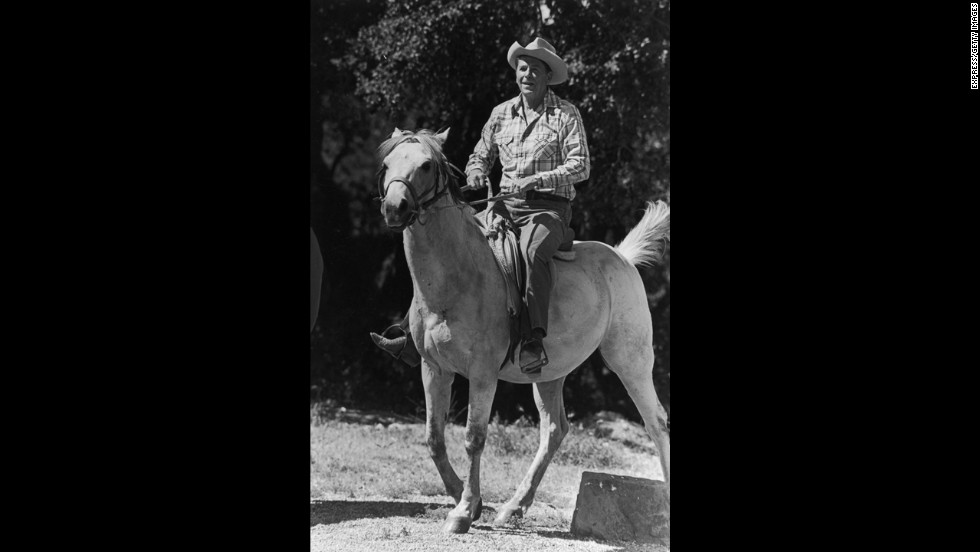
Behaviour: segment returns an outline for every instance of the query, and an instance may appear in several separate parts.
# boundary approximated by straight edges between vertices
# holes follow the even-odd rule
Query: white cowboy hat
[[[512,68],[516,70],[518,57],[521,56],[528,56],[536,58],[546,63],[550,68],[552,72],[552,77],[548,83],[550,85],[554,85],[562,83],[567,80],[567,65],[556,53],[555,48],[548,42],[540,38],[536,38],[525,47],[521,47],[519,43],[515,41],[508,51],[507,59]]]

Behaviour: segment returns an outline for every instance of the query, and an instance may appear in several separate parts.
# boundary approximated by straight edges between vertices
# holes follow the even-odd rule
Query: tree
[[[416,128],[453,128],[445,150],[450,160],[462,167],[478,138],[481,129],[493,107],[513,94],[512,71],[502,54],[515,39],[529,40],[539,16],[534,1],[500,2],[496,0],[412,0],[389,4],[384,17],[375,24],[361,30],[348,60],[357,75],[358,90],[370,108],[385,112],[394,123]]]

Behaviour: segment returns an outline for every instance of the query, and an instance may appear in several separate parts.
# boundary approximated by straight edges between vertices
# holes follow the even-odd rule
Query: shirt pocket
[[[502,136],[498,135],[495,139],[498,151],[498,154],[504,164],[506,160],[510,160],[514,155],[515,151],[514,136]]]
[[[527,151],[529,151],[532,159],[540,161],[551,160],[557,156],[559,152],[557,133],[553,132],[546,132],[538,134],[534,134],[528,137]]]

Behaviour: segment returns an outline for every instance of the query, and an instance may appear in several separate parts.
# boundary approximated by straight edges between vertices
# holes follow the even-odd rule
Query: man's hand
[[[533,176],[524,177],[517,181],[516,187],[519,191],[523,193],[537,188],[539,183],[538,175],[531,175]]]
[[[485,175],[481,173],[473,173],[467,177],[467,184],[470,188],[474,190],[484,188],[489,186],[489,178]]]

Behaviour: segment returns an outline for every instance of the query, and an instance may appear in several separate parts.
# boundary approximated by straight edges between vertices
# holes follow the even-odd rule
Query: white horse
[[[516,383],[532,383],[540,418],[540,445],[529,470],[512,498],[501,507],[494,526],[526,513],[547,467],[569,429],[562,398],[563,379],[598,348],[607,366],[619,376],[642,416],[647,431],[657,445],[669,496],[670,453],[667,415],[658,398],[653,383],[652,323],[644,285],[636,266],[658,261],[663,253],[663,239],[669,236],[669,207],[662,202],[650,203],[641,221],[616,248],[597,242],[575,242],[576,260],[556,263],[557,279],[549,310],[549,332],[544,342],[550,358],[538,378],[523,374],[513,358],[505,359],[509,338],[506,284],[473,209],[464,203],[448,162],[441,149],[449,130],[437,134],[424,130],[415,133],[396,130],[378,149],[383,162],[379,179],[383,214],[388,228],[404,233],[404,247],[414,286],[414,299],[409,313],[411,334],[422,357],[421,369],[426,399],[428,448],[449,494],[458,504],[448,515],[444,530],[464,534],[481,513],[480,460],[485,443],[490,410],[498,379]],[[469,461],[466,480],[461,480],[451,466],[445,448],[444,431],[452,381],[457,373],[469,379],[469,398],[465,445]]]

